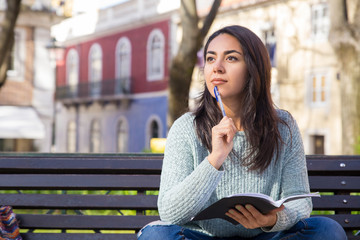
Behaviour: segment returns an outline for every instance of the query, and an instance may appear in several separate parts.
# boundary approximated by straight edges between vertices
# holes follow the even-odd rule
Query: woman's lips
[[[215,85],[220,85],[226,83],[227,81],[223,79],[219,78],[215,78],[211,80],[211,83]]]

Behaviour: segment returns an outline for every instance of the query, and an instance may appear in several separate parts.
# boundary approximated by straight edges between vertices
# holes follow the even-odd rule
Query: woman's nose
[[[213,64],[213,71],[216,72],[223,73],[225,69],[224,68],[222,61],[219,60],[217,61]]]

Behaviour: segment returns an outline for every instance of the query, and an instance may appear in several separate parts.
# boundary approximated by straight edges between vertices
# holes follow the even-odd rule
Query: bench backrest
[[[159,219],[156,214],[157,204],[157,195],[149,195],[158,190],[163,156],[159,154],[14,154],[0,155],[0,190],[8,190],[0,195],[0,204],[13,206],[20,221],[20,228],[24,231],[28,229],[27,233],[22,234],[27,240],[38,239],[95,239],[110,240],[119,238],[118,234],[122,232],[121,239],[136,239],[135,234],[139,229],[149,222]],[[326,192],[328,194],[319,198],[313,198],[314,210],[325,211],[334,211],[335,215],[328,215],[339,222],[349,233],[350,239],[360,239],[351,236],[351,230],[360,230],[360,215],[351,214],[351,211],[360,211],[360,195],[350,195],[350,193],[360,193],[360,156],[307,156],[310,186],[312,191]],[[33,233],[34,229],[58,229],[58,233]],[[65,233],[68,229],[75,230],[76,233]],[[134,195],[125,195],[122,191],[126,191]],[[95,233],[102,232],[101,237]],[[319,216],[323,212],[316,212]]]
[[[322,193],[322,198],[312,198],[313,203],[313,207],[316,212],[312,215],[321,215],[328,214],[330,210],[335,214],[331,215],[326,215],[340,223],[347,232],[349,239],[360,239],[360,235],[354,237],[352,233],[355,230],[360,231],[360,156],[332,156],[314,155],[312,156],[307,156],[307,166],[308,170],[310,187],[312,192],[318,191]]]

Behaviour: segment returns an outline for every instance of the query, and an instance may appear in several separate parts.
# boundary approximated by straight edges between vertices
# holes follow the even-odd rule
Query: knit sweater
[[[214,168],[207,159],[209,152],[202,144],[196,134],[194,123],[194,115],[190,113],[185,114],[175,121],[168,135],[165,149],[158,202],[158,207],[161,220],[167,222],[183,226],[187,228],[201,232],[211,236],[222,237],[238,236],[243,237],[253,237],[264,231],[281,231],[289,228],[301,219],[309,217],[312,207],[311,199],[307,198],[284,203],[285,209],[277,213],[277,223],[271,228],[246,229],[240,224],[234,225],[222,219],[214,219],[199,221],[189,221],[200,211],[222,198],[233,194],[253,192],[267,194],[275,200],[289,196],[299,194],[309,193],[309,188],[305,157],[301,136],[296,122],[288,112],[278,110],[279,117],[287,122],[291,130],[282,123],[278,127],[282,138],[285,143],[280,151],[278,161],[273,157],[271,164],[264,172],[252,171],[242,164],[240,159],[246,156],[249,149],[249,144],[244,132],[239,131],[235,134],[233,149],[237,153],[229,155],[219,170]]]

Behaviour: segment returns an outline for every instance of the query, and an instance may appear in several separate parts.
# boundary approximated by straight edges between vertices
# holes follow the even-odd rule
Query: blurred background
[[[276,107],[290,111],[297,121],[303,138],[306,154],[360,154],[360,1],[350,0],[160,0],[0,0],[0,151],[23,152],[117,153],[126,152],[162,152],[169,127],[181,114],[196,107],[196,100],[204,86],[201,71],[203,64],[202,44],[209,34],[221,27],[236,24],[248,27],[262,39],[268,50],[272,66],[272,95]]]

